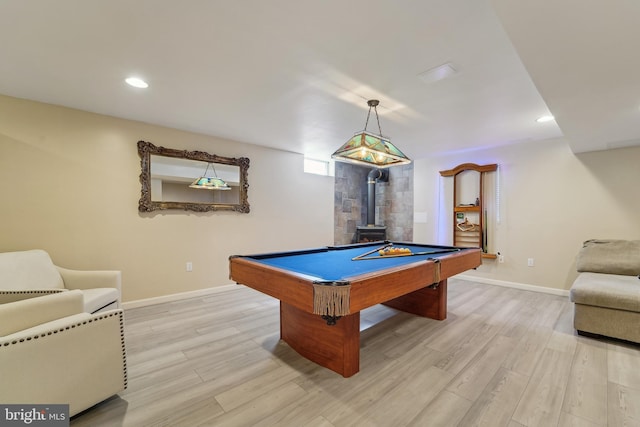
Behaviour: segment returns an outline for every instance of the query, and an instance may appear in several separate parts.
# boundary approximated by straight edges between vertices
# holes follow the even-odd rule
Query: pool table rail
[[[459,252],[448,254],[443,263],[440,258],[432,258],[417,260],[408,264],[343,278],[342,280],[351,283],[349,313],[354,313],[439,282],[447,278],[476,267],[481,264],[481,251],[474,249]],[[324,279],[261,263],[248,257],[230,257],[230,278],[238,284],[242,284],[264,293],[313,314],[313,283]]]
[[[305,311],[313,313],[313,282],[320,279],[316,277],[294,272],[287,271],[283,269],[263,264],[244,257],[232,257],[230,260],[230,279],[239,284],[244,285],[278,299]]]

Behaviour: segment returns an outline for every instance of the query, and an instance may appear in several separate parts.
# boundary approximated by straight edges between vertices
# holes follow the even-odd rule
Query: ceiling
[[[380,99],[378,110],[382,133],[412,159],[565,136],[574,152],[599,150],[640,144],[640,2],[629,0],[541,0],[534,2],[506,0],[233,0],[134,0],[3,0],[0,4],[0,93],[304,154],[324,159],[365,125],[368,99]],[[425,72],[447,63],[457,72],[439,81]],[[131,74],[145,79],[151,85],[146,90],[128,87],[123,80]],[[535,118],[552,113],[557,120],[538,124]],[[377,133],[378,125],[373,118],[367,128]]]

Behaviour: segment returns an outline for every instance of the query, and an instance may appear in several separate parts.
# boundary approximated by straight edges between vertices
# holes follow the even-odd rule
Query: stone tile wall
[[[367,225],[367,176],[372,168],[340,162],[335,163],[334,240],[335,245],[352,243],[356,230],[356,226]],[[387,239],[401,241],[412,241],[413,233],[413,164],[389,168],[389,182],[376,184],[376,225],[387,227]]]

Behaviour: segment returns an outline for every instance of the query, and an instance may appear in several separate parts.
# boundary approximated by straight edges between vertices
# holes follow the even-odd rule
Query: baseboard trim
[[[239,285],[235,284],[230,284],[210,288],[150,298],[131,301],[122,303],[122,309],[129,309],[143,307],[163,303],[176,301],[204,296],[230,290]],[[550,288],[534,285],[499,280],[479,277],[461,274],[454,276],[457,279],[504,287],[543,293],[569,297],[569,291],[565,290]]]
[[[195,298],[209,295],[224,291],[228,291],[239,285],[236,284],[231,284],[209,288],[198,290],[179,293],[144,299],[130,301],[122,303],[122,309],[129,309],[143,307],[162,303],[171,302],[192,298]]]
[[[565,290],[534,285],[499,280],[461,274],[459,275],[453,276],[458,279],[486,284],[518,289],[549,294],[569,297],[569,290]]]

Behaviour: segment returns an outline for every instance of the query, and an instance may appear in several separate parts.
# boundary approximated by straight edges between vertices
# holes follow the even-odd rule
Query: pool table
[[[383,241],[357,244],[334,246],[294,251],[230,257],[230,278],[234,281],[276,298],[280,301],[280,338],[303,356],[346,377],[350,377],[359,371],[360,329],[360,310],[380,303],[416,315],[442,320],[447,316],[447,278],[481,265],[481,249]],[[401,253],[397,248],[404,249],[406,253]]]

